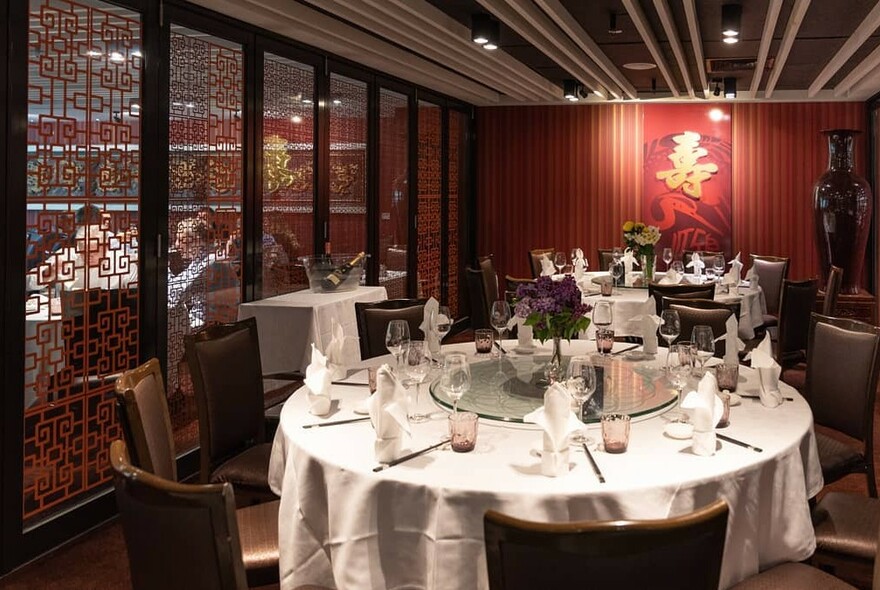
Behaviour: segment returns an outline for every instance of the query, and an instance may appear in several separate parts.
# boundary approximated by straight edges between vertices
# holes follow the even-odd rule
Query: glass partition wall
[[[8,234],[25,233],[24,249],[12,238],[0,246],[0,274],[9,277],[0,318],[3,335],[3,470],[0,480],[3,528],[0,574],[106,519],[114,510],[107,457],[109,442],[121,436],[114,405],[114,376],[155,356],[161,360],[181,477],[197,469],[198,419],[183,349],[183,337],[208,325],[236,320],[238,303],[308,289],[301,257],[325,252],[370,254],[366,283],[385,286],[389,298],[437,296],[458,318],[466,315],[460,275],[470,252],[467,231],[470,209],[470,107],[177,0],[165,0],[164,9],[134,0],[31,0],[0,5],[9,38],[0,55],[0,102],[13,122],[0,145],[9,165],[0,167]],[[14,72],[27,86],[7,84]]]

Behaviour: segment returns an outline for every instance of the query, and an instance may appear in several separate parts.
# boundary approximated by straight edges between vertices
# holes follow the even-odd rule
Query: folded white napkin
[[[573,273],[576,280],[582,278],[586,270],[588,263],[581,248],[576,248],[575,253],[575,257],[573,263]]]
[[[745,278],[749,283],[749,289],[756,289],[759,285],[759,277],[757,272],[753,264],[747,272]]]
[[[403,448],[403,433],[410,434],[410,429],[407,414],[407,402],[406,391],[388,364],[383,364],[377,371],[377,390],[370,399],[369,406],[369,414],[376,436],[374,448],[376,460],[380,462],[388,462],[399,457]]]
[[[335,317],[331,317],[331,332],[332,336],[330,342],[326,345],[324,353],[327,359],[327,366],[330,372],[332,380],[340,380],[345,378],[346,374],[344,348],[346,337],[342,325],[336,321]]]
[[[692,255],[691,260],[687,263],[686,267],[692,268],[693,274],[697,276],[701,275],[705,267],[705,263],[703,262],[699,253],[695,251]]]
[[[757,369],[759,374],[761,387],[759,394],[761,403],[765,406],[771,408],[779,406],[783,402],[783,397],[779,387],[779,379],[781,372],[781,367],[775,360],[772,353],[772,345],[770,336],[768,332],[760,344],[750,352],[751,367]]]
[[[734,285],[734,286],[738,285],[741,279],[741,273],[743,266],[741,259],[741,254],[739,251],[734,259],[727,263],[731,266],[730,270],[725,273],[722,282],[726,284]]]
[[[720,421],[724,409],[722,400],[718,396],[717,382],[713,373],[707,371],[700,381],[696,391],[689,392],[682,402],[681,407],[692,411],[692,422],[694,426],[692,445],[693,452],[698,455],[709,456],[714,455],[716,444],[715,425]]]
[[[643,352],[650,354],[656,354],[658,349],[658,336],[657,331],[662,319],[656,315],[656,304],[655,299],[652,295],[647,301],[644,306],[644,310],[643,314],[633,317],[631,321],[639,322],[640,332],[643,342]]]
[[[524,422],[537,424],[543,428],[542,474],[547,476],[554,477],[566,474],[569,470],[569,453],[568,438],[570,434],[584,427],[584,425],[571,410],[571,397],[563,384],[555,383],[546,390],[544,397],[544,406],[539,408],[523,417]]]
[[[553,262],[550,258],[549,254],[546,253],[542,255],[540,260],[542,269],[541,272],[541,276],[552,276],[556,271]]]
[[[724,363],[730,365],[735,365],[739,364],[739,359],[738,352],[744,350],[745,346],[744,342],[738,337],[738,331],[739,327],[738,320],[732,313],[726,322],[725,327],[726,331],[724,335],[715,340],[716,342],[722,338],[725,340],[725,350]]]
[[[683,278],[685,274],[677,272],[675,269],[671,268],[666,271],[665,275],[659,280],[659,284],[680,284]]]
[[[630,287],[633,283],[633,279],[632,274],[634,266],[639,266],[639,263],[634,254],[631,248],[626,248],[620,262],[624,265],[625,277],[625,285]]]
[[[333,379],[331,370],[328,366],[328,360],[312,342],[311,362],[307,367],[304,382],[308,390],[308,396],[310,412],[316,415],[326,415],[331,408],[330,386]]]
[[[438,358],[440,351],[440,336],[436,326],[439,319],[439,303],[433,296],[425,303],[423,315],[423,321],[418,328],[424,333],[424,337],[428,351],[432,358]]]
[[[507,327],[509,331],[515,327],[517,328],[518,346],[520,348],[530,348],[534,347],[533,336],[533,330],[532,326],[525,325],[526,318],[521,317],[514,314],[514,315],[509,321]]]

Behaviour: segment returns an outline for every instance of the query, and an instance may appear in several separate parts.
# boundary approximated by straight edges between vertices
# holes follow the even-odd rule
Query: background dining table
[[[285,402],[270,461],[270,485],[281,497],[279,530],[281,585],[285,590],[309,583],[339,588],[377,588],[484,589],[488,586],[483,535],[483,514],[490,508],[527,520],[558,522],[593,519],[656,519],[683,515],[723,497],[731,507],[720,584],[722,589],[776,563],[806,559],[816,547],[807,500],[823,487],[810,408],[795,390],[781,383],[784,395],[794,398],[773,410],[750,398],[731,409],[730,426],[721,432],[763,449],[760,453],[719,440],[715,456],[698,456],[691,451],[691,441],[671,438],[664,433],[664,414],[633,422],[629,450],[623,454],[592,453],[608,482],[599,483],[583,452],[572,449],[569,474],[559,477],[542,476],[540,451],[543,434],[531,425],[506,424],[481,418],[475,451],[463,454],[442,448],[375,474],[374,434],[369,421],[305,430],[303,424],[358,417],[368,393],[364,371],[349,377],[355,384],[332,387],[333,409],[329,416],[310,415],[306,392],[301,390]],[[447,433],[447,412],[423,392],[419,407],[432,419],[412,426],[407,448],[415,450],[440,441]],[[738,392],[756,394],[759,384],[755,371],[742,366]],[[566,355],[595,352],[595,343],[575,340],[566,345]],[[442,348],[472,352],[474,344],[457,344]],[[663,365],[665,349],[648,364]],[[368,360],[371,367],[391,357]],[[589,428],[594,439],[600,434],[595,426]],[[549,356],[549,343],[540,350]]]

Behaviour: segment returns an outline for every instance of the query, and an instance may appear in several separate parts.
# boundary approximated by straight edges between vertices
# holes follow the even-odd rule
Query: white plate
[[[529,355],[533,354],[539,349],[535,346],[529,347],[522,347],[518,346],[511,349],[511,351],[518,354]]]
[[[672,438],[684,440],[692,438],[693,434],[693,424],[677,421],[671,421],[663,428],[666,435]]]
[[[362,400],[356,401],[352,407],[352,411],[357,414],[365,415],[369,415],[369,402],[370,398],[369,397]]]

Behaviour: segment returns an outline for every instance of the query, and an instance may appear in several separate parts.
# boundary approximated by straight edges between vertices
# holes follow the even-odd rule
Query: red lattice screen
[[[418,125],[418,272],[419,296],[426,298],[432,296],[440,300],[441,262],[441,140],[441,108],[437,105],[425,102],[419,102]]]
[[[408,100],[406,96],[384,88],[380,90],[379,109],[380,113],[379,128],[379,204],[380,208],[379,255],[380,270],[379,281],[386,288],[389,299],[407,297],[408,198],[407,182],[408,166]]]
[[[140,194],[140,24],[137,14],[95,1],[87,4],[66,0],[31,0],[29,30],[26,283],[23,496],[24,526],[30,526],[75,504],[109,481],[108,446],[120,434],[115,415],[112,386],[104,377],[135,366],[138,359],[138,315],[137,242]]]
[[[450,109],[449,115],[448,150],[448,205],[447,228],[448,241],[447,258],[448,283],[447,302],[454,317],[460,317],[459,310],[459,289],[462,266],[460,258],[460,245],[459,220],[463,189],[462,184],[464,180],[461,175],[464,164],[463,160],[467,153],[463,146],[467,133],[467,116],[461,112]]]

